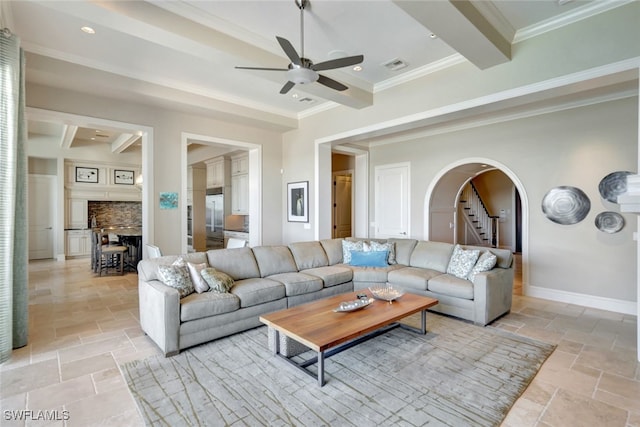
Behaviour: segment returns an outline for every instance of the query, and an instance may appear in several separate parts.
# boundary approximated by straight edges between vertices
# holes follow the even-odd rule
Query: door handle
[[[53,229],[51,228],[53,227],[47,227],[44,229],[49,230]]]
[[[402,235],[406,235],[408,233],[404,232],[399,233]]]

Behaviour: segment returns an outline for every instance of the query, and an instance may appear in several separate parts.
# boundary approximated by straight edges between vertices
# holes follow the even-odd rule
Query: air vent
[[[303,97],[305,98],[301,98],[297,101],[307,103],[311,103],[315,102],[315,100],[311,98],[307,97]]]
[[[385,67],[393,71],[396,71],[407,67],[408,65],[406,62],[398,58],[396,58],[383,64]]]

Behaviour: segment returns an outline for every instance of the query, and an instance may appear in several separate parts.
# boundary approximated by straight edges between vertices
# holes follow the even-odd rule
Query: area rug
[[[147,425],[170,426],[386,426],[395,425],[495,426],[500,424],[513,404],[526,388],[555,346],[489,327],[480,327],[455,319],[429,313],[427,317],[428,334],[423,336],[397,328],[325,360],[325,387],[319,387],[315,379],[273,355],[268,349],[266,327],[261,327],[189,349],[171,358],[156,356],[140,361],[130,362],[121,366],[132,394]]]

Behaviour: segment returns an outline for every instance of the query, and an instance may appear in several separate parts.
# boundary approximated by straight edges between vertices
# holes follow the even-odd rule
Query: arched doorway
[[[425,239],[429,240],[458,243],[456,234],[458,219],[458,212],[457,202],[460,191],[466,183],[475,178],[490,171],[502,174],[512,182],[515,189],[511,198],[510,206],[503,208],[509,212],[508,225],[514,227],[508,248],[515,252],[521,246],[521,255],[517,261],[516,274],[522,275],[516,281],[516,286],[522,285],[522,293],[526,293],[526,288],[528,281],[528,197],[520,180],[508,167],[492,159],[480,158],[467,158],[455,162],[442,169],[434,178],[430,184],[425,195],[424,206],[425,217],[424,221]],[[520,227],[519,236],[515,229],[516,225]]]

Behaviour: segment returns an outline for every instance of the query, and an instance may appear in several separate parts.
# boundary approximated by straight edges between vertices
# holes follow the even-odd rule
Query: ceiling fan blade
[[[290,81],[287,81],[280,91],[280,94],[285,94],[291,90],[295,85],[296,84]]]
[[[237,69],[256,70],[276,71],[288,71],[288,69],[284,68],[274,68],[254,67],[247,67],[238,66],[234,67]]]
[[[348,66],[355,65],[361,63],[364,59],[363,55],[357,55],[355,56],[347,57],[330,60],[318,63],[311,66],[314,71],[319,71],[340,68]]]
[[[337,81],[322,75],[319,75],[317,82],[333,89],[339,91],[343,91],[347,89],[348,89],[348,87]]]
[[[280,45],[283,50],[294,65],[302,66],[302,62],[300,57],[292,45],[288,40],[278,36],[276,38]]]

